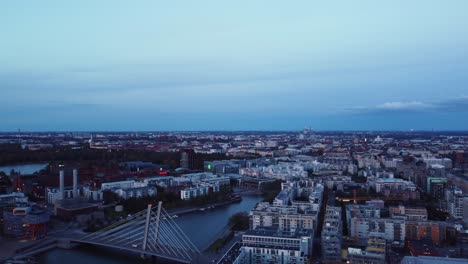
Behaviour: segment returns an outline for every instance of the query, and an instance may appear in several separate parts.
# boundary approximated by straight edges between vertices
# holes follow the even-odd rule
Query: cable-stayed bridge
[[[160,201],[156,207],[150,204],[148,208],[129,217],[106,227],[93,233],[79,236],[50,238],[41,243],[36,246],[17,254],[12,260],[22,259],[56,247],[60,247],[69,248],[71,244],[75,244],[79,243],[95,245],[138,253],[143,257],[154,257],[184,263],[199,263],[200,252],[162,206]]]
[[[96,232],[77,238],[70,239],[71,242],[76,242],[90,244],[119,249],[140,253],[142,257],[149,256],[153,256],[185,263],[195,263],[200,253],[197,248],[184,233],[162,206],[160,201],[157,207],[148,204],[148,208],[130,217],[106,227]]]

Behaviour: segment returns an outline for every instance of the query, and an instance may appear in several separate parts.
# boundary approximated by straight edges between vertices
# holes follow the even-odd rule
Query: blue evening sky
[[[309,127],[319,130],[404,130],[415,129],[468,130],[468,0],[321,1],[238,1],[201,0],[193,1],[120,1],[112,0],[48,1],[30,1],[16,0],[0,2],[0,131],[108,130],[288,130]]]

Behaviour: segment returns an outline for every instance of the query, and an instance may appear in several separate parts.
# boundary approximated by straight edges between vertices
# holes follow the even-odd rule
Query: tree
[[[118,202],[120,200],[118,195],[113,192],[109,190],[105,190],[104,192],[103,190],[103,200],[105,204],[109,204],[114,202]]]
[[[247,230],[249,227],[249,216],[247,212],[240,212],[231,216],[229,220],[229,225],[233,226],[232,227],[232,230],[236,231],[243,230]]]

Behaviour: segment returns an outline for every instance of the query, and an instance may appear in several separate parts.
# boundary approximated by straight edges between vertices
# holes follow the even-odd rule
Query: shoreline
[[[202,251],[202,252],[210,254],[214,253],[209,251],[210,248],[216,241],[225,237],[231,232],[235,232],[230,229],[234,226],[232,225],[227,224],[223,229],[222,231],[218,233]],[[225,241],[228,243],[232,240],[228,240],[230,241]]]
[[[169,215],[171,216],[176,215],[181,215],[190,213],[198,211],[201,211],[201,209],[205,209],[205,211],[207,207],[214,207],[214,208],[222,206],[231,204],[236,202],[240,202],[242,200],[241,196],[240,199],[234,199],[227,201],[215,203],[207,204],[199,206],[187,208],[179,209],[173,209],[167,210]]]
[[[181,215],[190,213],[198,211],[201,209],[209,207],[214,207],[214,208],[230,204],[241,201],[243,196],[252,196],[261,195],[261,192],[257,190],[250,190],[248,191],[233,193],[233,194],[240,198],[238,198],[227,201],[215,203],[211,203],[193,207],[183,208],[176,208],[167,210],[167,211],[170,216],[177,215]]]
[[[2,171],[9,177],[11,177],[10,173],[12,169],[16,171],[17,172],[19,172],[21,177],[27,177],[36,176],[35,173],[37,173],[47,168],[47,167],[50,163],[51,162],[48,162],[44,163],[23,163],[11,164],[0,165],[0,171]],[[25,174],[19,167],[24,166],[29,166],[32,165],[39,167],[43,167],[42,168],[35,171],[34,172]],[[6,168],[7,170],[4,169]]]

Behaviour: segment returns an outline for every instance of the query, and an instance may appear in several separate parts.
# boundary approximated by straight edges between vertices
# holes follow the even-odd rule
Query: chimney
[[[61,200],[64,200],[65,199],[64,186],[64,170],[60,170],[59,178],[60,180],[59,186],[59,190],[61,194]]]
[[[73,169],[73,198],[75,198],[75,199],[79,196],[78,191],[77,184],[78,186],[78,173],[77,169]]]

